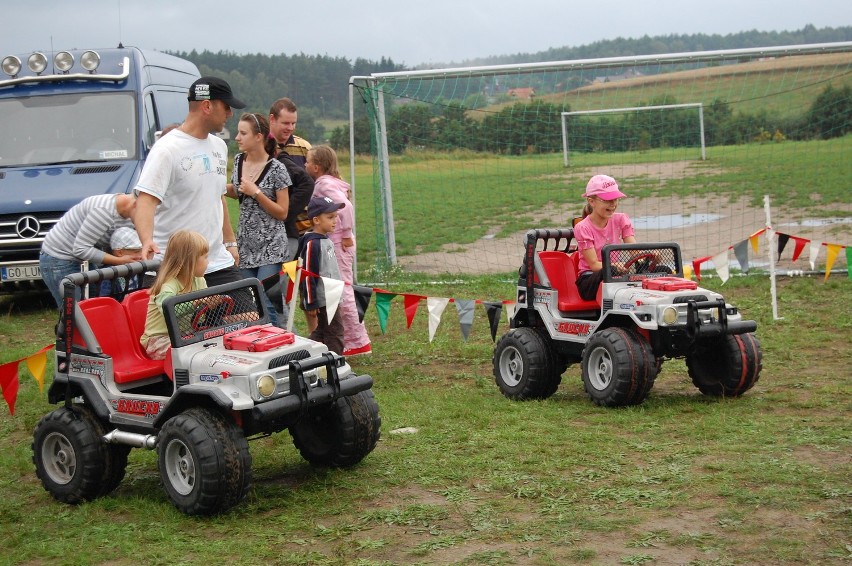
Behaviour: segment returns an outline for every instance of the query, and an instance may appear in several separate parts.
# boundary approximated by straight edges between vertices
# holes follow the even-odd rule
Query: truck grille
[[[0,245],[6,248],[14,244],[21,245],[21,240],[42,240],[47,233],[59,220],[64,212],[58,211],[56,212],[37,212],[29,214],[0,214]],[[27,246],[37,250],[39,245]]]

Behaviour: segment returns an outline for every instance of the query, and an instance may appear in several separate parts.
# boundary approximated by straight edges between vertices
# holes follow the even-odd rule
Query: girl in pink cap
[[[579,275],[576,283],[581,297],[586,300],[594,300],[603,277],[601,251],[605,244],[636,243],[634,228],[627,214],[616,212],[620,198],[627,196],[621,192],[615,179],[606,175],[595,175],[590,180],[583,195],[587,200],[587,206],[590,210],[589,214],[574,227],[574,234],[580,255],[578,270]]]

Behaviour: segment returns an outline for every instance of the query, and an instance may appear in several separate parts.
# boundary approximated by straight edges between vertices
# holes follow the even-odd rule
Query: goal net
[[[772,228],[791,242],[781,255],[781,268],[810,270],[811,246],[816,246],[815,271],[825,270],[828,254],[852,243],[852,196],[848,158],[852,153],[852,42],[827,44],[387,73],[351,78],[350,140],[357,207],[359,279],[376,281],[386,271],[423,273],[436,280],[488,274],[514,277],[523,257],[523,234],[530,228],[567,227],[582,210],[585,185],[591,176],[604,173],[615,177],[628,197],[618,207],[633,219],[638,241],[679,243],[686,263],[730,251],[731,271],[767,269],[766,240],[751,237],[766,227],[765,195],[769,195]],[[846,270],[846,253],[834,253],[833,270]],[[794,263],[792,256],[800,241],[808,244]],[[570,148],[570,167],[565,167],[565,144]]]

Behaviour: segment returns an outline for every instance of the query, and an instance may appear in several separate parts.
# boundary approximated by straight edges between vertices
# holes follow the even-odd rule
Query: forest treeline
[[[348,119],[348,84],[350,77],[405,70],[404,66],[384,57],[377,61],[358,58],[353,61],[341,56],[298,54],[239,54],[227,51],[171,52],[195,63],[203,74],[212,74],[226,78],[251,111],[267,112],[271,102],[284,95],[292,98],[299,107],[299,121],[297,132],[313,142],[348,136],[348,127],[336,132],[327,132],[321,123],[326,119]],[[680,52],[852,41],[852,26],[818,29],[810,25],[796,31],[764,32],[755,30],[725,35],[690,34],[604,40],[577,47],[559,47],[536,53],[494,56],[488,58],[430,65],[436,67],[536,62]]]

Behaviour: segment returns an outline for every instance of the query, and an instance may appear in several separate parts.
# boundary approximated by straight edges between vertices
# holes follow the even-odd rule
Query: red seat
[[[552,288],[556,289],[558,293],[558,310],[571,312],[596,310],[600,309],[600,303],[596,300],[588,301],[580,297],[576,285],[579,257],[578,253],[567,254],[563,251],[540,251],[538,255],[548,279],[550,280]]]
[[[163,374],[163,361],[148,359],[141,350],[139,336],[134,333],[127,312],[123,306],[111,297],[98,297],[82,301],[79,305],[104,353],[113,359],[114,380],[118,385],[158,376]]]
[[[143,289],[127,294],[122,301],[122,305],[126,312],[135,339],[134,343],[138,349],[141,356],[147,359],[147,355],[139,340],[144,332],[150,295],[149,289]],[[164,371],[170,379],[172,379],[171,348],[166,352],[166,357],[163,363]]]

